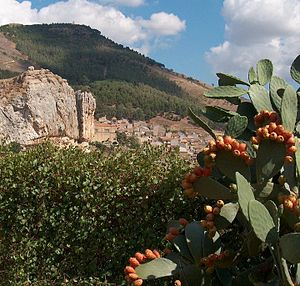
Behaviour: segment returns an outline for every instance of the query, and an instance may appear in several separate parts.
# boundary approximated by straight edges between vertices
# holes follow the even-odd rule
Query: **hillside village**
[[[130,122],[126,119],[117,120],[115,117],[110,120],[104,117],[94,121],[95,131],[93,141],[101,142],[107,145],[117,144],[117,132],[124,133],[128,136],[135,136],[141,144],[146,142],[156,146],[167,146],[171,148],[178,148],[181,155],[187,158],[195,158],[197,154],[206,144],[210,139],[209,135],[203,134],[203,131],[189,123],[187,118],[183,119],[183,122],[184,128],[179,128],[175,125],[168,126],[160,124],[157,120],[143,121],[136,121]]]

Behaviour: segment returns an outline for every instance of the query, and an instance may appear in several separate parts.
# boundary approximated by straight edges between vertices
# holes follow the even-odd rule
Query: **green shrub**
[[[147,145],[135,150],[114,150],[107,154],[99,151],[86,153],[74,148],[61,149],[45,144],[20,153],[1,153],[0,168],[0,285],[62,285],[64,279],[82,279],[87,282],[90,276],[103,281],[122,283],[123,275],[123,266],[136,249],[160,245],[160,237],[165,231],[165,224],[169,218],[178,218],[182,216],[189,218],[197,216],[199,201],[191,203],[183,200],[178,182],[190,166],[175,153],[163,148],[154,148]],[[84,282],[75,285],[97,285]]]

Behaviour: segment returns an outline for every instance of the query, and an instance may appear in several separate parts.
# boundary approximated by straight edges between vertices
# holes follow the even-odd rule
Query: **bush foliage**
[[[75,283],[75,285],[99,285],[88,278],[93,277],[94,281],[106,281],[121,283],[123,274],[123,266],[135,249],[160,245],[160,238],[165,231],[165,223],[172,217],[177,218],[184,215],[188,218],[197,216],[197,206],[200,202],[187,203],[182,198],[179,181],[188,168],[187,163],[180,158],[176,152],[171,152],[163,148],[157,149],[147,145],[135,150],[115,150],[108,153],[98,152],[84,153],[76,148],[60,149],[47,144],[19,153],[3,152],[0,161],[0,285],[65,285],[62,281],[86,281]]]

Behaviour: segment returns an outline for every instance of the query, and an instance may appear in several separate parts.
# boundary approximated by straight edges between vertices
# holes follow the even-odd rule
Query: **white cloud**
[[[84,24],[100,30],[102,34],[121,44],[134,48],[143,52],[148,53],[157,41],[163,42],[183,31],[185,27],[185,21],[179,19],[176,15],[163,12],[152,14],[149,19],[128,17],[115,7],[108,5],[100,4],[100,2],[128,5],[135,6],[143,4],[145,0],[100,0],[96,1],[88,0],[72,0],[56,2],[39,10],[31,8],[31,1],[24,1],[20,3],[14,0],[1,0],[0,21],[0,25],[6,24],[14,22],[25,24],[42,23],[61,23],[74,22],[77,24]]]
[[[300,52],[300,4],[299,0],[224,0],[223,9],[223,14],[225,21],[225,41],[218,46],[212,47],[206,55],[207,61],[213,65],[214,72],[225,72],[239,75],[245,78],[249,67],[255,64],[259,59],[266,58],[271,59],[275,67],[275,72],[285,78],[289,78],[289,68],[293,60]]]

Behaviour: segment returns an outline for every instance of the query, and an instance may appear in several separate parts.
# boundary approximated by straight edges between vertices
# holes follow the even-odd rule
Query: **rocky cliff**
[[[28,144],[39,138],[48,137],[55,137],[66,136],[79,141],[87,141],[92,139],[94,130],[93,121],[95,108],[96,106],[94,97],[89,93],[76,92],[68,85],[67,81],[45,69],[35,70],[31,66],[27,71],[14,78],[0,81],[0,140],[3,142],[10,142],[14,141],[23,144]]]

